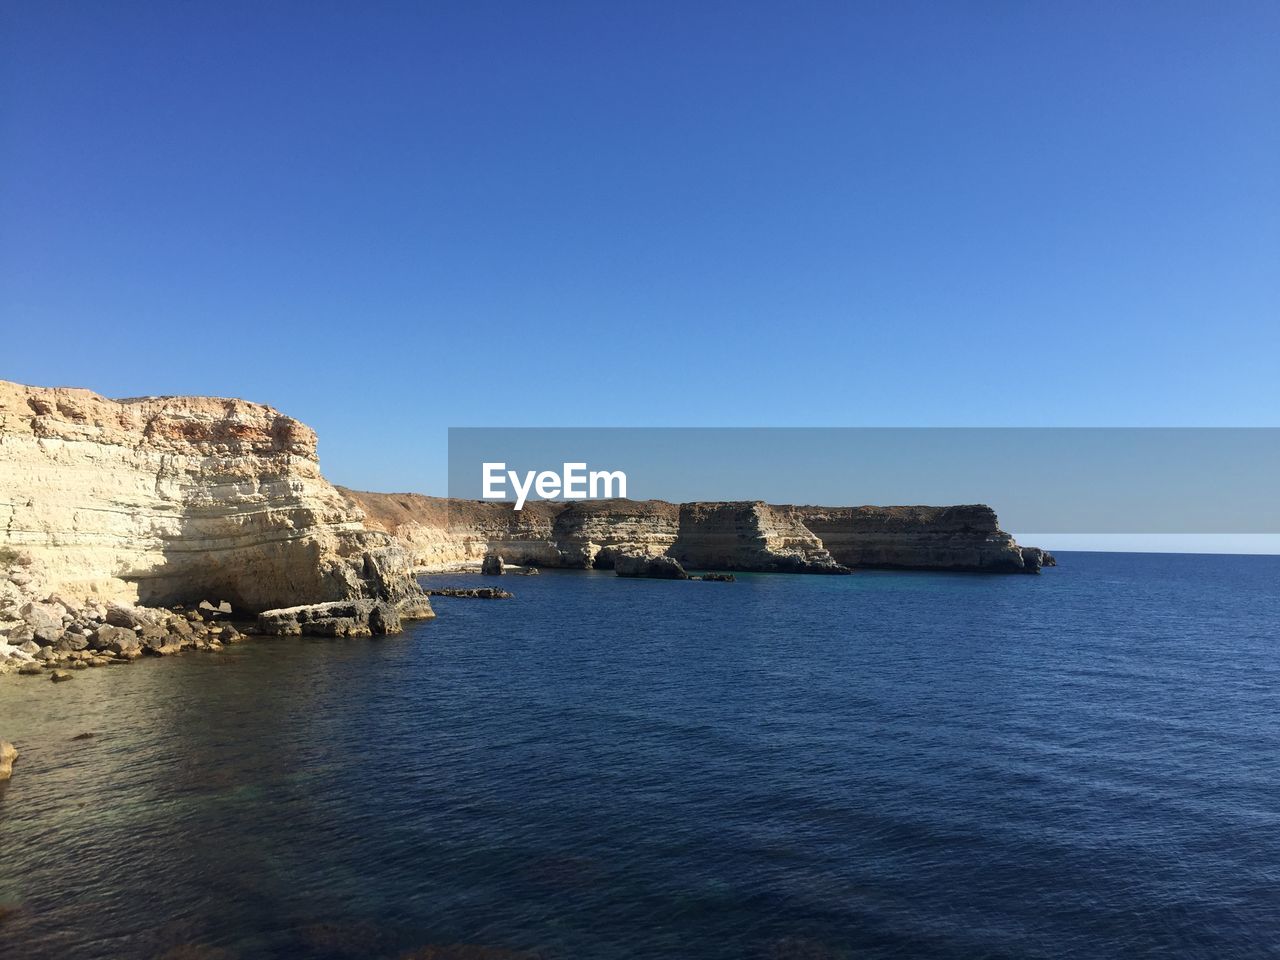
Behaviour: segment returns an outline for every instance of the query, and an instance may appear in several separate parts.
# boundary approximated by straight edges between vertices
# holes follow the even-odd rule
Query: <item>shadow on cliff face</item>
[[[237,613],[256,613],[268,609],[348,598],[355,563],[336,557],[325,557],[320,542],[309,538],[239,543],[232,546],[199,547],[210,540],[198,521],[182,521],[178,535],[167,540],[162,548],[163,564],[147,570],[122,572],[120,578],[136,586],[140,604],[151,606],[193,605],[203,600],[229,602]]]

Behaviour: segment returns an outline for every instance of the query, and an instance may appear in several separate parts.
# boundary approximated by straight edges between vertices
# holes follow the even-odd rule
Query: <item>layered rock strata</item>
[[[530,502],[519,512],[508,503],[453,500],[408,494],[379,494],[342,490],[378,530],[394,535],[405,545],[417,570],[432,572],[476,566],[488,552],[500,552],[507,562],[536,566],[611,569],[620,555],[671,556],[690,568],[803,573],[840,573],[860,567],[1032,574],[1055,562],[1048,552],[1019,545],[999,527],[994,511],[988,506],[828,507],[772,505],[761,502],[701,502],[678,505],[659,501]]]
[[[36,388],[0,380],[0,641],[13,645],[7,633],[21,621],[18,610],[25,603],[58,595],[77,605],[86,600],[164,606],[215,598],[246,612],[317,602],[365,600],[405,607],[402,615],[420,615],[430,609],[413,577],[408,553],[389,534],[366,525],[364,514],[320,475],[313,430],[270,407],[233,399],[186,397],[148,397],[116,401],[82,389]]]
[[[258,615],[257,626],[258,632],[267,635],[303,635],[341,637],[366,637],[399,633],[403,629],[402,619],[424,619],[436,616],[425,595],[415,600],[396,603],[370,599],[357,599],[305,605],[262,612]]]
[[[942,507],[922,506],[877,507],[799,507],[789,508],[796,521],[817,536],[836,561],[853,568],[940,569],[961,571],[1009,573],[1039,572],[1041,567],[1055,565],[1052,555],[1035,547],[1020,547],[1009,534],[999,529],[996,512],[984,504]]]
[[[48,591],[144,603],[170,603],[214,597],[226,598],[238,609],[259,610],[303,599],[322,601],[388,593],[413,594],[406,556],[389,536],[366,528],[362,514],[320,475],[313,430],[269,407],[233,399],[158,397],[113,401],[84,390],[36,388],[0,381],[0,545],[33,558],[32,578]]]
[[[796,573],[848,573],[849,569],[835,561],[820,539],[811,532],[788,507],[776,508],[761,502],[724,502],[720,503],[689,503],[680,506],[677,538],[670,548],[670,553],[686,565],[693,568]]]

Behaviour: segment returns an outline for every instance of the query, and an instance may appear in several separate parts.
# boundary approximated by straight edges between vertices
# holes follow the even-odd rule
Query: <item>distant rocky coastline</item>
[[[509,503],[449,499],[412,494],[367,493],[338,488],[366,516],[368,525],[396,537],[420,573],[475,568],[488,556],[500,555],[506,563],[534,567],[614,569],[623,556],[669,557],[689,569],[843,575],[859,568],[1033,574],[1056,562],[1046,550],[1021,546],[999,526],[995,512],[987,505],[835,507],[772,505],[760,501],[679,503],[623,500],[527,503],[518,513]]]

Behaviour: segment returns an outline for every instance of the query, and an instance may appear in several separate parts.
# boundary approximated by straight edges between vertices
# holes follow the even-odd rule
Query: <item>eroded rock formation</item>
[[[1017,545],[1010,535],[1000,530],[993,509],[983,505],[940,507],[811,507],[742,502],[672,504],[661,501],[530,502],[519,512],[508,503],[453,500],[408,494],[381,494],[342,490],[378,529],[394,535],[404,544],[419,571],[440,571],[475,565],[490,551],[500,552],[508,562],[549,567],[612,568],[621,554],[673,557],[689,568],[804,573],[842,573],[858,567],[1012,573],[1034,573],[1055,561],[1046,551]]]
[[[16,618],[16,602],[56,594],[163,606],[215,597],[248,612],[309,602],[368,600],[387,603],[426,602],[412,577],[408,553],[387,533],[367,527],[362,512],[320,475],[313,430],[270,407],[229,398],[149,397],[116,401],[82,389],[36,388],[0,380],[0,560],[14,569],[0,584],[0,631]]]
[[[1051,554],[1036,548],[1018,546],[1012,536],[1000,530],[994,510],[985,504],[941,507],[921,506],[873,507],[789,507],[796,520],[818,537],[836,561],[855,568],[938,569],[979,572],[1039,572],[1042,565],[1055,565]]]
[[[821,539],[803,525],[799,517],[787,507],[776,508],[762,502],[686,503],[680,506],[678,536],[670,552],[691,568],[800,573],[848,573],[849,569],[834,560]]]
[[[690,579],[688,574],[680,562],[673,557],[662,555],[649,555],[629,553],[620,553],[615,556],[614,567],[617,577],[684,580]]]

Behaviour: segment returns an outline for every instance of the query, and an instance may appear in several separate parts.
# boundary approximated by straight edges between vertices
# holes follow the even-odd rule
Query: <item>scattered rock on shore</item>
[[[13,762],[18,758],[19,754],[17,750],[12,743],[4,740],[0,740],[0,781],[4,781],[9,779],[11,775]]]
[[[494,553],[487,553],[483,559],[480,572],[484,575],[502,575],[504,572],[504,562],[501,555]]]
[[[0,674],[40,675],[51,670],[56,681],[72,678],[69,672],[134,660],[146,654],[167,656],[189,649],[216,652],[226,644],[243,639],[239,630],[228,622],[207,623],[200,611],[97,603],[93,598],[79,603],[54,593],[44,600],[14,600],[11,576],[0,595]],[[221,617],[230,606],[223,601],[209,615]]]

